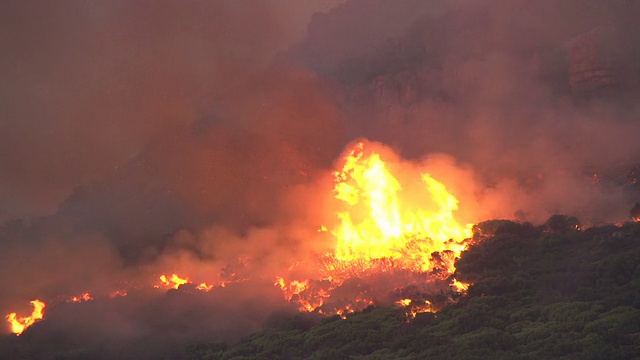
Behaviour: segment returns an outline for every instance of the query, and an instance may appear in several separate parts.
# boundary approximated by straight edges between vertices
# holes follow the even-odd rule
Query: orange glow
[[[337,312],[337,316],[338,315],[343,319],[347,319],[347,315],[354,313],[354,310],[349,306],[347,306],[347,307],[343,309],[339,309]]]
[[[9,323],[11,327],[11,331],[15,334],[18,335],[22,334],[24,330],[32,325],[37,321],[43,319],[44,315],[45,303],[37,299],[30,302],[33,306],[33,310],[30,316],[22,317],[18,317],[16,313],[14,312],[7,315],[6,318]]]
[[[412,303],[411,306],[406,314],[408,319],[412,319],[416,317],[418,314],[428,312],[435,312],[435,311],[431,306],[431,302],[427,300],[424,300],[424,302],[420,304],[421,303]]]
[[[110,293],[109,297],[112,298],[119,297],[123,297],[128,295],[128,292],[126,291],[122,291],[118,290]]]
[[[431,302],[427,300],[420,301],[418,302],[411,299],[401,299],[397,301],[396,300],[395,304],[401,307],[406,308],[405,314],[408,320],[415,318],[419,313],[430,312],[436,312],[431,306]]]
[[[187,277],[182,277],[174,273],[170,276],[162,275],[159,276],[159,282],[154,285],[155,288],[167,288],[178,289],[181,285],[188,284],[192,284],[191,280]],[[210,283],[205,282],[201,282],[195,285],[195,289],[201,291],[208,292],[215,288],[215,285]],[[226,283],[222,282],[217,286],[225,287]]]

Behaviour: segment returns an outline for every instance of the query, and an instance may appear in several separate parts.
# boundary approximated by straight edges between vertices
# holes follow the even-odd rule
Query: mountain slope
[[[555,215],[542,227],[505,221],[489,221],[476,227],[477,244],[464,254],[458,262],[458,277],[475,282],[466,296],[435,314],[423,313],[408,322],[403,308],[373,307],[342,320],[338,317],[329,318],[314,326],[303,316],[283,321],[278,328],[257,333],[231,347],[221,344],[198,344],[177,352],[175,358],[202,359],[438,359],[466,359],[489,358],[518,359],[561,358],[574,359],[627,359],[640,357],[640,223],[630,223],[589,228],[583,231],[575,229],[575,218]]]

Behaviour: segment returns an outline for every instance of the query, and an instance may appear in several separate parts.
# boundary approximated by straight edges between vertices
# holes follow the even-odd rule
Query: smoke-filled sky
[[[100,181],[137,156],[162,133],[215,117],[217,98],[242,84],[271,61],[272,57],[303,37],[311,14],[317,11],[325,11],[340,1],[322,0],[298,2],[276,0],[249,4],[230,1],[190,2],[100,1],[45,1],[34,3],[4,1],[1,25],[2,47],[2,140],[0,183],[0,216],[1,220],[52,214],[75,187],[94,181]]]
[[[639,194],[628,186],[625,174],[640,161],[640,114],[637,103],[640,6],[631,1],[447,1],[443,0],[183,1],[4,1],[0,13],[1,69],[0,100],[0,221],[6,221],[0,236],[0,276],[6,280],[0,300],[0,313],[37,296],[52,296],[145,276],[163,268],[179,268],[198,273],[218,271],[233,256],[247,251],[259,257],[255,272],[288,266],[284,260],[315,248],[303,231],[318,225],[323,217],[322,197],[332,166],[348,143],[362,136],[387,144],[405,158],[425,165],[460,197],[461,216],[468,222],[504,217],[539,223],[557,211],[577,216],[585,222],[622,221]],[[252,291],[241,289],[242,297],[250,300]]]

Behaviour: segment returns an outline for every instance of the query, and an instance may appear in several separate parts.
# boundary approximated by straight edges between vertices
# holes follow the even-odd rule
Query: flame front
[[[432,295],[448,291],[460,294],[465,293],[470,284],[463,283],[453,278],[456,260],[467,246],[466,240],[472,236],[471,225],[462,225],[454,216],[458,208],[458,201],[443,184],[431,175],[428,168],[420,168],[420,164],[401,160],[387,149],[379,145],[362,141],[349,148],[340,160],[339,170],[335,171],[332,191],[326,194],[328,209],[326,217],[314,218],[318,227],[309,229],[309,234],[324,242],[320,248],[315,248],[309,257],[294,259],[293,265],[274,274],[267,274],[259,280],[275,281],[273,285],[281,289],[285,299],[301,311],[346,317],[371,305],[394,302],[405,309],[408,320],[420,313],[436,311],[443,306],[443,301]],[[175,290],[190,293],[209,293],[213,296],[228,285],[249,280],[256,272],[250,254],[240,254],[235,263],[228,263],[216,277],[194,280],[191,273],[186,278],[181,270],[168,276],[163,274],[143,286],[132,283],[120,284],[118,289],[94,292],[85,291],[78,296],[63,296],[58,300],[77,303],[93,300],[95,295],[113,298],[127,296],[128,292],[150,286],[164,291]],[[35,322],[43,318],[45,303],[34,299],[32,315],[18,318],[15,312],[6,316],[12,331],[18,335]]]
[[[419,164],[403,161],[378,145],[361,141],[346,150],[334,175],[333,199],[329,204],[334,216],[316,230],[329,237],[332,245],[321,261],[316,280],[298,280],[290,273],[286,278],[278,277],[274,284],[282,289],[286,299],[297,305],[300,310],[345,316],[373,304],[380,299],[398,296],[396,303],[408,308],[407,316],[412,319],[418,312],[435,312],[437,307],[428,300],[429,292],[443,291],[455,270],[455,261],[466,248],[466,240],[472,236],[471,225],[461,225],[453,215],[458,209],[458,200],[447,189],[445,185],[437,180],[424,168],[420,169]],[[459,293],[465,292],[468,285],[455,280],[450,286]],[[402,289],[414,289],[417,293],[404,295],[415,296],[413,300],[402,295]],[[332,297],[335,292],[341,296]]]
[[[336,214],[339,222],[336,228],[331,232],[336,239],[335,258],[342,261],[369,261],[377,259],[390,259],[401,262],[401,267],[417,271],[429,271],[432,267],[431,256],[432,252],[453,251],[456,258],[466,246],[460,241],[471,236],[471,225],[463,226],[456,221],[453,214],[458,208],[458,200],[447,191],[446,187],[435,179],[428,173],[415,173],[405,170],[412,177],[410,181],[420,181],[422,186],[412,188],[411,192],[404,192],[403,185],[392,173],[389,167],[376,152],[367,151],[363,142],[359,142],[343,157],[344,167],[335,173],[335,197],[343,203],[343,209]],[[456,269],[449,269],[451,273]]]
[[[189,283],[189,280],[186,278],[182,278],[176,274],[175,273],[168,277],[163,274],[159,276],[160,283],[155,285],[156,288],[160,288],[162,286],[178,289],[181,285]]]
[[[16,313],[10,313],[6,318],[11,327],[11,330],[14,334],[19,335],[23,333],[25,329],[33,325],[37,321],[43,319],[44,315],[45,303],[37,299],[30,302],[33,306],[33,310],[30,316],[22,317],[18,317]]]

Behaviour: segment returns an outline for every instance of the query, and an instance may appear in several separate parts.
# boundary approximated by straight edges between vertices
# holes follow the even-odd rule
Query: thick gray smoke
[[[252,255],[251,275],[272,274],[314,247],[304,231],[318,225],[324,181],[346,143],[361,136],[388,144],[410,160],[432,165],[470,205],[465,217],[477,221],[500,217],[539,222],[557,212],[575,216],[586,222],[623,220],[638,197],[637,174],[628,174],[640,160],[638,85],[640,6],[628,1],[551,1],[339,0],[240,2],[223,0],[207,2],[74,1],[3,4],[0,41],[7,46],[2,61],[0,145],[0,253],[2,286],[0,313],[9,313],[36,297],[51,299],[92,289],[114,289],[126,283],[150,283],[159,272],[188,271],[192,276],[215,277],[238,255]],[[233,339],[262,327],[272,310],[291,310],[281,298],[260,286],[238,286],[215,298],[168,294],[160,299],[144,294],[112,305],[85,304],[86,318],[103,325],[82,341],[89,343],[100,337],[141,341],[157,335],[180,342],[188,337],[228,335]],[[88,325],[64,306],[39,333]],[[167,322],[156,321],[144,306],[150,302],[165,310]],[[181,305],[182,300],[209,313],[203,317]],[[192,328],[180,320],[200,318]],[[173,336],[177,325],[187,337]],[[140,310],[132,321],[127,314]],[[264,303],[252,302],[263,295]]]

